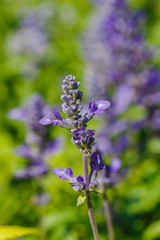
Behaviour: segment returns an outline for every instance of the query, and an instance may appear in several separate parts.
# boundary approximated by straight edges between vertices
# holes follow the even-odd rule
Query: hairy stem
[[[109,240],[114,240],[114,235],[112,223],[111,214],[109,205],[106,193],[105,192],[105,188],[104,186],[103,192],[103,196],[104,200],[103,205],[104,205],[104,209],[106,220],[107,229],[108,229]]]
[[[100,239],[97,226],[93,210],[90,196],[89,192],[89,182],[88,167],[87,156],[83,153],[82,152],[83,160],[84,176],[85,185],[86,183],[88,186],[86,186],[86,196],[88,211],[89,216],[92,229],[95,240],[100,240]]]

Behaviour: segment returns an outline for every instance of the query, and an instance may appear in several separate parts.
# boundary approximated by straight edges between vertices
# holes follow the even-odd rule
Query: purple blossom
[[[54,174],[58,177],[63,180],[72,179],[74,177],[73,172],[71,168],[65,168],[67,169],[61,168],[54,168],[53,171]]]
[[[69,180],[71,185],[75,191],[80,191],[84,189],[85,187],[84,179],[83,176],[79,175],[80,176],[75,177],[71,168],[54,168],[53,171],[54,174],[58,177],[63,180]]]
[[[8,46],[9,50],[17,54],[23,54],[31,56],[35,58],[35,56],[39,57],[43,55],[45,52],[48,46],[48,39],[47,32],[45,26],[47,22],[53,15],[53,6],[49,4],[49,5],[46,4],[42,4],[32,9],[25,8],[21,9],[20,10],[18,18],[20,19],[20,27],[17,29],[16,33],[11,36],[8,41]]]
[[[60,121],[62,121],[63,120],[59,113],[55,111],[54,110],[53,114],[56,119],[57,117],[57,120],[50,119],[52,118],[48,116],[44,116],[41,120],[40,118],[39,123],[43,125],[47,125],[52,124],[54,126],[58,125]]]
[[[33,178],[45,175],[48,173],[49,169],[45,163],[41,163],[37,164],[34,164],[30,165],[24,169],[20,169],[15,171],[15,175],[17,178],[21,178],[25,179],[29,178]]]
[[[46,106],[42,98],[39,94],[33,94],[29,99],[26,105],[22,107],[11,110],[8,115],[12,119],[24,122],[25,126],[26,126],[27,132],[25,137],[24,144],[23,144],[15,149],[16,154],[21,157],[25,158],[29,161],[25,169],[20,169],[15,172],[15,176],[19,178],[32,178],[43,175],[47,174],[49,169],[45,161],[47,157],[48,157],[52,154],[58,149],[62,146],[60,139],[56,140],[50,139],[48,130],[38,122],[41,117],[46,113],[51,112],[51,107]],[[53,113],[59,118],[61,117],[55,112]]]
[[[101,153],[95,152],[93,153],[92,154],[90,158],[91,158],[90,164],[91,170],[92,171],[97,171],[102,170],[105,166],[103,162],[103,160],[100,154]]]
[[[100,114],[106,109],[110,107],[110,102],[106,100],[98,100],[100,101],[92,102],[89,104],[89,113]]]
[[[95,135],[95,130],[86,129],[84,128],[80,128],[82,129],[78,129],[73,132],[74,135],[75,133],[75,135],[71,140],[77,147],[81,149],[81,151],[85,151],[86,153],[90,151],[91,149],[91,147],[95,139],[93,136]]]

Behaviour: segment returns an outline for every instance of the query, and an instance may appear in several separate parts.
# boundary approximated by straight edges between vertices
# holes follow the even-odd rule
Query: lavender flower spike
[[[83,117],[81,114],[82,107],[81,102],[83,93],[79,90],[80,82],[76,81],[74,76],[68,74],[63,81],[62,89],[64,93],[61,97],[63,104],[62,103],[63,112],[68,115],[66,119],[62,119],[59,113],[55,112],[54,115],[58,120],[54,120],[48,117],[44,117],[39,121],[42,125],[46,125],[51,124],[55,126],[56,125],[70,129],[70,134],[74,135],[71,140],[73,144],[79,148],[82,153],[84,174],[84,177],[80,175],[75,178],[72,171],[70,168],[57,168],[53,169],[53,173],[58,177],[63,180],[69,180],[71,185],[75,191],[78,191],[85,195],[85,198],[87,203],[89,216],[95,240],[99,240],[99,235],[97,226],[92,207],[91,201],[90,194],[97,185],[96,179],[98,171],[103,169],[104,165],[100,154],[96,153],[92,154],[91,163],[91,172],[89,178],[88,167],[88,163],[87,158],[91,156],[92,148],[95,138],[92,136],[96,135],[94,130],[87,129],[87,123],[93,118],[95,114],[99,114],[101,113],[110,106],[109,102],[105,100],[95,101],[97,102],[91,102],[89,106],[89,110]]]
[[[70,134],[75,134],[75,135],[71,140],[79,149],[87,155],[90,155],[92,146],[94,141],[94,137],[93,136],[95,131],[93,130],[86,129],[87,125],[87,121],[88,122],[93,118],[95,114],[101,114],[105,109],[109,108],[110,104],[110,102],[106,100],[101,100],[93,102],[91,102],[89,106],[89,110],[83,117],[80,113],[82,109],[82,107],[81,102],[83,93],[78,89],[81,83],[76,81],[74,76],[70,75],[67,75],[63,81],[62,89],[64,93],[65,94],[60,97],[63,102],[62,106],[64,114],[68,114],[66,119],[62,119],[62,118],[58,112],[53,112],[54,116],[56,120],[49,116],[44,116],[41,120],[40,118],[39,123],[43,125],[47,125],[51,124],[54,126],[58,125],[65,128],[69,128],[70,130]]]

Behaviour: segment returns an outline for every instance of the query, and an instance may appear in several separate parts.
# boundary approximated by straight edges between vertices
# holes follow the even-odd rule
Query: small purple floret
[[[56,116],[57,120],[55,120],[48,116],[44,116],[43,118],[39,120],[39,123],[43,125],[47,125],[52,124],[54,126],[58,125],[59,121],[62,121],[63,119],[58,112],[54,111],[53,114],[55,118]]]
[[[57,119],[57,120],[62,121],[63,119],[58,112],[54,111],[54,113],[53,111],[54,115]]]
[[[106,100],[98,100],[100,101],[92,102],[90,103],[89,108],[89,112],[92,113],[96,114],[100,114],[106,109],[110,107],[110,102]]]
[[[73,172],[71,168],[66,168],[66,175],[67,175],[71,178],[75,177],[74,176]]]
[[[52,124],[53,126],[54,120],[51,120],[48,116],[44,116],[43,118],[39,120],[39,123],[43,125],[47,125]],[[56,125],[59,123],[55,124]]]
[[[77,177],[77,181],[80,183],[84,183],[84,178],[80,175],[78,176]]]
[[[58,177],[63,180],[66,180],[73,177],[74,176],[72,170],[73,169],[68,168],[64,169],[66,168],[54,168],[53,171],[54,174]]]
[[[96,171],[104,169],[105,165],[104,166],[103,160],[100,154],[101,153],[95,152],[91,155],[91,157],[90,166],[92,171],[96,170]]]

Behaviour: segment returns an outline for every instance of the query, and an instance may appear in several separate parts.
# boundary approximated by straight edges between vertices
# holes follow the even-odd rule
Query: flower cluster
[[[88,84],[88,91],[91,97],[93,96],[97,98],[102,95],[106,98],[111,99],[112,103],[112,107],[107,115],[104,115],[106,126],[101,131],[99,135],[99,147],[102,152],[109,155],[114,156],[120,155],[130,143],[131,132],[144,128],[149,128],[153,130],[158,130],[160,127],[158,119],[159,114],[160,88],[160,71],[151,67],[149,61],[152,60],[152,52],[146,46],[142,29],[142,23],[144,19],[144,14],[128,7],[126,0],[116,0],[106,1],[97,1],[98,7],[96,14],[91,20],[91,25],[89,26],[89,30],[86,36],[85,51],[88,64],[86,71],[85,78],[86,84]],[[143,110],[143,115],[137,119],[133,114],[132,119],[125,119],[124,115],[129,109],[139,108]]]
[[[91,156],[91,176],[94,171],[102,170],[103,166],[102,162],[103,162],[98,153],[92,153],[92,148],[95,138],[94,139],[95,131],[93,130],[87,129],[87,123],[93,118],[95,114],[100,114],[106,109],[110,106],[110,102],[105,100],[96,101],[89,104],[89,109],[87,113],[81,116],[82,107],[81,103],[82,97],[82,93],[79,89],[80,83],[76,81],[74,76],[68,74],[63,81],[62,88],[64,93],[61,97],[63,102],[62,106],[64,114],[67,114],[67,118],[65,119],[62,118],[59,113],[54,111],[53,114],[54,118],[48,115],[45,116],[38,122],[44,125],[52,124],[54,126],[58,125],[62,127],[70,129],[70,135],[74,135],[71,139],[72,143],[77,146],[82,153],[87,156]],[[83,176],[74,177],[72,170],[69,168],[65,169],[57,168],[53,170],[53,173],[61,179],[68,179],[75,190],[79,191],[84,189],[86,185],[84,181]],[[90,186],[94,185],[92,177],[90,177]]]
[[[46,158],[51,154],[61,147],[61,141],[58,139],[52,140],[49,136],[49,131],[37,121],[46,113],[51,111],[50,107],[46,106],[43,101],[39,94],[33,94],[30,98],[26,106],[9,110],[8,117],[12,119],[24,122],[27,129],[27,131],[24,144],[16,148],[16,154],[28,160],[28,163],[25,169],[21,169],[16,171],[15,176],[19,178],[33,178],[38,177],[44,175],[48,173],[49,169],[46,162]]]
[[[96,179],[97,177],[98,171],[105,169],[106,166],[104,165],[103,160],[100,154],[101,153],[95,152],[91,154],[90,159],[91,157],[90,166],[91,170],[89,178],[89,184],[86,184],[84,180],[84,177],[80,175],[76,177],[75,177],[71,168],[65,168],[67,169],[61,168],[55,168],[53,169],[53,173],[58,177],[63,180],[69,180],[71,185],[75,191],[82,192],[80,191],[85,192],[86,185],[89,189],[89,191],[93,191],[91,190],[98,186],[98,180]],[[102,184],[101,181],[100,184]]]
[[[96,131],[92,130],[86,129],[87,125],[87,122],[91,120],[94,116],[95,114],[99,114],[101,113],[110,106],[110,102],[105,100],[93,102],[90,103],[88,112],[83,116],[80,113],[82,109],[81,102],[82,97],[82,93],[78,88],[80,85],[80,83],[75,81],[75,77],[71,75],[65,77],[63,81],[62,89],[64,93],[65,94],[61,96],[61,98],[63,102],[62,106],[63,110],[64,113],[67,114],[67,118],[63,119],[58,112],[54,111],[53,116],[57,119],[54,119],[49,115],[44,116],[39,122],[40,124],[45,125],[52,124],[53,126],[58,125],[62,127],[67,128],[70,130],[70,134],[76,136],[72,137],[72,142],[83,152],[90,154],[91,145],[93,144],[94,140],[94,132]]]

